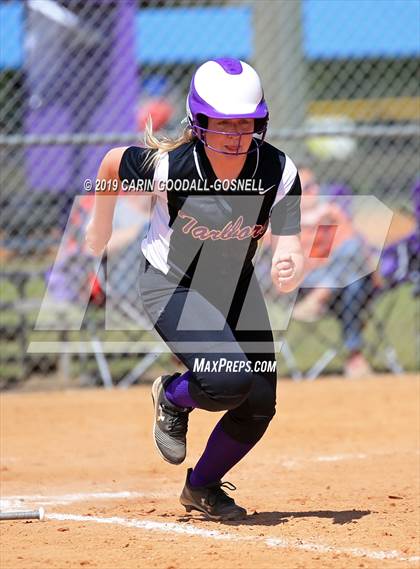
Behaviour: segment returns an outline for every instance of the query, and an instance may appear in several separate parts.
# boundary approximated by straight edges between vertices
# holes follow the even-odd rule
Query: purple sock
[[[169,401],[173,404],[179,407],[183,407],[196,408],[197,404],[191,397],[189,393],[188,386],[191,375],[191,373],[188,369],[185,373],[179,376],[172,380],[166,388],[165,393]]]
[[[203,454],[194,468],[190,476],[190,482],[191,486],[204,486],[219,480],[237,463],[247,454],[256,443],[242,443],[231,438],[223,429],[220,420],[211,434]]]

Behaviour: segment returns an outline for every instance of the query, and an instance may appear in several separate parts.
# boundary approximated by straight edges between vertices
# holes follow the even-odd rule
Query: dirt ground
[[[142,386],[126,390],[90,390],[3,394],[1,412],[1,490],[3,510],[30,509],[45,506],[46,521],[1,521],[1,569],[119,568],[165,569],[382,568],[419,566],[419,378],[384,376],[352,381],[335,378],[299,383],[279,382],[277,414],[263,440],[225,478],[236,485],[235,500],[248,509],[248,518],[242,522],[216,523],[203,520],[199,514],[187,515],[178,501],[187,467],[194,465],[219,414],[196,411],[191,415],[187,459],[182,466],[170,466],[158,456],[151,437],[152,415],[149,386]]]

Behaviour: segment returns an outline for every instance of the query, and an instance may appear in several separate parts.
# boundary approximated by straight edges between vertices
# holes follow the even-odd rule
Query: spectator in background
[[[366,267],[369,262],[369,247],[353,227],[348,199],[334,200],[333,196],[320,196],[320,187],[311,168],[304,166],[299,169],[302,187],[302,198],[301,238],[306,260],[306,275],[301,287],[310,291],[300,291],[303,298],[295,307],[293,317],[298,320],[307,321],[315,321],[330,309],[335,313],[340,323],[345,347],[348,353],[345,365],[345,374],[352,377],[364,375],[372,371],[362,352],[363,344],[362,331],[367,315],[366,307],[373,291],[372,276],[363,277],[366,272]],[[342,187],[334,190],[335,198],[351,192]],[[346,286],[349,281],[353,284]]]
[[[170,128],[175,126],[174,121],[177,121],[176,102],[180,95],[176,86],[166,75],[155,73],[143,78],[142,85],[142,92],[139,104],[137,116],[137,126],[139,131],[143,132],[146,128],[147,121],[150,117],[155,132]]]
[[[85,305],[89,297],[99,304],[103,303],[104,283],[101,273],[97,276],[94,271],[94,258],[87,249],[84,237],[86,226],[90,218],[94,204],[94,196],[82,196],[71,212],[61,250],[54,266],[54,270],[48,272],[49,290],[56,300],[79,303]],[[107,264],[113,267],[108,272],[108,283],[117,295],[131,302],[137,301],[138,293],[138,268],[140,261],[140,249],[141,235],[148,223],[149,218],[150,196],[130,194],[119,198],[116,207],[114,218],[114,231],[107,247]]]
[[[392,288],[407,282],[412,282],[414,286],[413,291],[414,296],[419,296],[420,292],[420,265],[419,261],[420,255],[420,179],[417,179],[412,189],[413,212],[415,225],[403,236],[399,236],[398,240],[390,243],[384,250],[382,254],[380,269],[380,274],[386,286]]]

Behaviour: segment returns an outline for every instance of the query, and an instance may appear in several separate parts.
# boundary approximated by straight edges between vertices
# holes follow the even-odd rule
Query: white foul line
[[[102,524],[121,525],[119,526],[155,531],[188,535],[210,539],[232,541],[259,542],[269,547],[300,550],[328,554],[341,554],[378,560],[392,560],[404,562],[416,562],[420,561],[420,556],[405,556],[397,550],[385,551],[377,551],[360,548],[343,548],[297,540],[290,540],[274,537],[241,536],[231,533],[226,533],[215,530],[206,530],[190,525],[168,522],[160,522],[149,520],[137,520],[114,517],[108,518],[67,514],[46,514],[46,519],[64,521],[92,522]]]
[[[418,562],[420,557],[416,556],[406,557],[396,550],[388,551],[376,551],[357,548],[337,548],[332,546],[297,540],[293,541],[275,537],[249,537],[226,533],[215,530],[205,530],[189,525],[148,520],[147,521],[131,520],[118,517],[104,518],[66,514],[51,514],[46,515],[46,519],[69,521],[91,521],[104,524],[112,524],[143,529],[173,533],[193,535],[210,539],[259,542],[271,547],[294,549],[322,553],[346,554],[355,557],[365,557],[373,559],[392,559],[398,561]],[[102,492],[65,494],[53,496],[33,495],[8,496],[0,500],[0,509],[24,508],[26,503],[34,502],[40,505],[60,505],[93,500],[104,500],[145,498],[150,499],[174,496],[174,492],[153,492],[121,491],[119,492]],[[349,459],[349,455],[333,455],[328,457],[316,457],[317,461]]]
[[[0,510],[4,510],[10,508],[24,508],[25,504],[34,502],[38,505],[46,506],[49,505],[66,505],[71,503],[95,500],[133,499],[142,498],[148,499],[170,497],[176,495],[174,492],[153,492],[121,491],[119,492],[102,492],[65,494],[53,496],[37,495],[26,495],[6,496],[0,499]]]

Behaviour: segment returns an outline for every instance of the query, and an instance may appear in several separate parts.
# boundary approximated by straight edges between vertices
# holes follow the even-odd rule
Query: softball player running
[[[203,453],[194,468],[188,469],[180,500],[187,511],[197,510],[214,520],[242,519],[247,513],[224,490],[236,488],[221,478],[249,452],[262,437],[275,413],[276,377],[273,337],[264,300],[254,273],[253,260],[259,240],[271,225],[273,252],[271,276],[276,286],[286,294],[297,287],[302,277],[304,261],[300,241],[300,182],[296,167],[286,154],[264,141],[268,120],[268,110],[259,78],[255,70],[245,62],[227,58],[208,61],[195,70],[187,100],[187,127],[178,139],[156,140],[149,125],[145,134],[146,148],[134,147],[112,149],[105,157],[99,169],[98,180],[119,180],[123,189],[139,187],[153,191],[153,210],[149,229],[141,245],[143,256],[139,283],[142,302],[157,332],[186,367],[188,371],[159,377],[151,387],[154,406],[154,440],[161,457],[173,464],[181,464],[185,458],[189,414],[196,408],[212,411],[226,411],[213,430]],[[93,217],[87,231],[87,241],[94,254],[101,254],[110,238],[116,195],[97,195]]]

